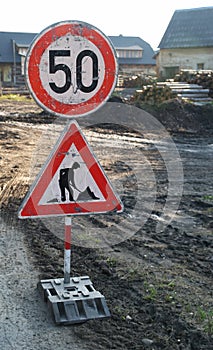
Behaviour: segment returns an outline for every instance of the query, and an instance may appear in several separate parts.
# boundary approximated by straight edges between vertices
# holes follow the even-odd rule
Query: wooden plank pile
[[[190,84],[196,84],[201,86],[206,89],[209,89],[210,95],[212,98],[213,96],[213,71],[211,70],[189,70],[183,69],[174,77],[174,81],[177,82],[184,82]]]
[[[142,102],[151,103],[156,103],[158,104],[175,97],[175,93],[173,93],[169,86],[165,85],[158,85],[158,83],[156,84],[148,85],[144,85],[141,89],[137,89],[135,94],[134,99]]]
[[[177,98],[182,101],[190,102],[196,105],[202,105],[210,103],[213,103],[213,71],[203,71],[181,70],[179,74],[176,75],[174,79],[162,82],[152,82],[145,84],[142,80],[138,85],[142,87],[137,89],[133,97],[134,101],[149,103],[154,103],[159,104],[165,101],[170,99]]]
[[[179,74],[176,75],[173,83],[184,83],[186,84],[185,88],[190,90],[183,92],[184,91],[181,92],[183,100],[184,99],[188,99],[196,104],[204,104],[213,102],[213,71],[211,70],[190,70],[182,69],[184,70],[180,70]],[[187,96],[187,92],[189,96]],[[185,97],[184,95],[185,92]]]
[[[176,95],[180,100],[190,102],[196,105],[202,105],[213,102],[213,100],[209,95],[209,90],[208,88],[204,88],[200,85],[191,83],[182,82],[168,81],[169,82],[157,83],[158,86],[166,86],[170,88],[173,94],[177,94]]]

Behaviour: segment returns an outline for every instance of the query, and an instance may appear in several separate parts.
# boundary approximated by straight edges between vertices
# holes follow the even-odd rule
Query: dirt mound
[[[181,102],[177,99],[173,99],[165,102],[157,106],[155,105],[140,105],[140,107],[148,112],[154,116],[171,132],[187,132],[192,133],[212,135],[213,131],[213,106],[212,104],[201,106],[199,106],[188,103]]]

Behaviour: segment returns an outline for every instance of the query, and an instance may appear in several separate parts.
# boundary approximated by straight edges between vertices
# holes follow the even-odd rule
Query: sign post
[[[110,313],[103,295],[95,289],[88,276],[70,277],[71,261],[72,215],[84,215],[93,213],[122,212],[123,206],[92,151],[77,122],[73,120],[65,129],[30,189],[19,210],[19,219],[29,218],[59,216],[65,216],[64,235],[64,278],[42,280],[37,284],[45,300],[51,307],[55,322],[59,324],[68,324],[85,322],[90,319],[110,317]],[[25,63],[25,72],[28,88],[36,102],[47,112],[57,116],[66,118],[81,117],[95,111],[105,103],[115,87],[118,69],[115,51],[109,40],[100,30],[86,23],[77,21],[64,21],[53,25],[43,30],[35,39],[29,49]]]
[[[71,246],[72,232],[71,221],[72,223],[71,217],[67,216],[66,218],[65,216],[65,228],[64,247],[64,283],[69,285],[70,281],[71,261]]]

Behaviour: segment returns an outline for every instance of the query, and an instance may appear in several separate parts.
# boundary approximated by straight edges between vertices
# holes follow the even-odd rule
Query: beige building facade
[[[155,54],[156,62],[156,70],[159,78],[173,78],[181,69],[196,70],[213,70],[213,7],[205,7],[201,8],[178,10],[175,11],[163,36],[159,45],[159,50],[157,54]]]
[[[165,49],[161,49],[159,53],[156,56],[156,68],[158,77],[171,78],[181,70],[183,69],[196,70],[213,70],[213,47],[207,47],[205,48],[202,47],[198,48],[187,48]]]

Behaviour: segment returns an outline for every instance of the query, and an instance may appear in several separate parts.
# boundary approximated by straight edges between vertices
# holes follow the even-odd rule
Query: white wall
[[[197,70],[197,64],[204,63],[204,70],[213,70],[213,47],[204,48],[195,48],[173,49],[161,49],[157,58],[157,69],[159,75],[164,76],[166,67],[179,67],[179,69],[190,69]]]

